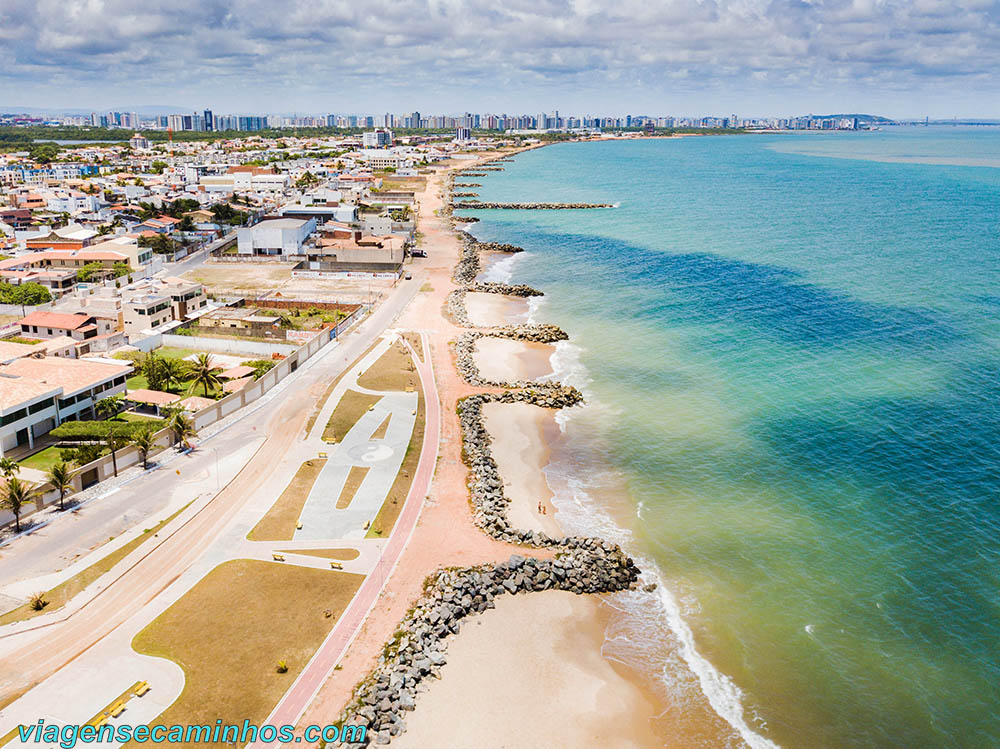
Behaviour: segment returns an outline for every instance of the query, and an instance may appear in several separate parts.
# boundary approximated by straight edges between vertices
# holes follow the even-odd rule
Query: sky
[[[183,111],[210,108],[219,113],[451,113],[472,112],[595,114],[787,116],[812,113],[861,112],[896,117],[1000,117],[1000,0],[946,2],[936,0],[261,0],[1,0],[0,15],[0,112],[22,108],[105,110],[160,105]]]

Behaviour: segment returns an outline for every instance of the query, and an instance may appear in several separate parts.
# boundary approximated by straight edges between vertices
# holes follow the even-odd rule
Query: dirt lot
[[[392,288],[392,280],[371,278],[329,279],[291,278],[292,263],[208,263],[183,275],[183,277],[202,283],[210,295],[255,297],[278,290],[284,297],[322,301],[352,303],[365,303]]]

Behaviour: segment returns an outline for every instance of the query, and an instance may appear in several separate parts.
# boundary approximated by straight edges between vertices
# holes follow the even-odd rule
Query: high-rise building
[[[384,148],[392,145],[392,132],[387,129],[381,128],[373,131],[362,133],[362,144],[364,148]]]
[[[212,131],[215,129],[215,125],[213,113],[211,109],[205,109],[203,114],[204,128],[207,131]]]
[[[456,136],[455,140],[461,142],[466,142],[471,140],[471,131],[469,127],[458,127],[456,130]]]
[[[421,115],[419,111],[415,111],[410,115],[409,120],[410,122],[409,127],[416,129],[419,129],[421,126]]]

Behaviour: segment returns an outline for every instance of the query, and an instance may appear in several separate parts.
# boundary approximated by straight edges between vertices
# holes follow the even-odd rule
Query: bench
[[[279,553],[277,552],[273,552],[272,557],[274,561],[284,562],[285,560],[284,554]]]
[[[331,560],[329,563],[331,568],[337,570],[342,570],[343,566],[340,562]]]
[[[110,709],[110,717],[117,718],[125,709],[125,702],[122,700],[115,703]]]
[[[137,686],[134,691],[135,696],[140,697],[147,693],[150,689],[148,682],[142,680]]]

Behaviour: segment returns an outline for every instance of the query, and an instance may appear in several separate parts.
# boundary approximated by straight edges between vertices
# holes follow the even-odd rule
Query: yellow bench
[[[89,720],[86,725],[95,727],[99,727],[103,725],[107,722],[107,715],[103,713],[100,713]]]
[[[284,562],[285,560],[284,554],[279,553],[277,552],[273,552],[272,557],[274,561]]]
[[[144,681],[138,684],[134,691],[135,696],[140,697],[147,693],[150,689],[148,682]]]
[[[331,560],[329,563],[331,568],[337,570],[342,570],[343,568],[342,564],[340,562]]]
[[[117,718],[125,709],[125,705],[124,701],[119,701],[112,706],[110,710],[110,717]]]
[[[297,530],[301,530],[303,526],[301,520],[298,520],[296,524],[296,528]]]

